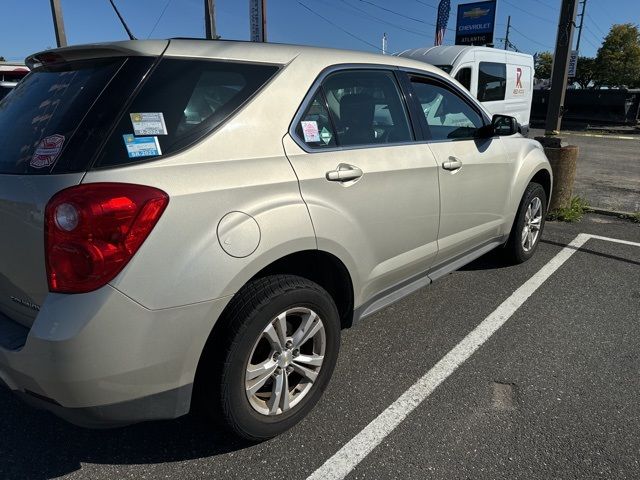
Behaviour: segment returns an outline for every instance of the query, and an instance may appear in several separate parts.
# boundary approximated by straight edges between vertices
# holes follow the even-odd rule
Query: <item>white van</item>
[[[491,114],[503,114],[515,117],[521,126],[522,134],[528,134],[533,90],[534,61],[532,55],[486,47],[470,46],[438,46],[405,50],[397,55],[426,62],[440,68],[451,75],[469,90],[485,107]]]

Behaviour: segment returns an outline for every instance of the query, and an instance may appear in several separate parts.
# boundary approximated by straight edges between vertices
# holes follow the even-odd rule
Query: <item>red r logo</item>
[[[521,68],[517,66],[516,71],[516,86],[514,87],[522,89],[523,88],[521,78],[523,73]]]

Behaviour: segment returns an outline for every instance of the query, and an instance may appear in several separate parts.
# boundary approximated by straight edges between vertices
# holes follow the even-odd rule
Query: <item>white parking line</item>
[[[342,480],[370,453],[422,402],[446,379],[493,335],[553,273],[590,239],[602,240],[640,247],[640,243],[588,234],[580,234],[519,288],[450,351],[431,369],[393,403],[319,468],[309,476],[307,480]]]

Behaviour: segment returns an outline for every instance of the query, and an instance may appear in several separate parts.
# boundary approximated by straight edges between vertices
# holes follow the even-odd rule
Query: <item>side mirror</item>
[[[493,115],[491,124],[494,134],[500,136],[508,136],[513,135],[519,132],[519,124],[515,118],[507,115],[495,114],[497,115]]]

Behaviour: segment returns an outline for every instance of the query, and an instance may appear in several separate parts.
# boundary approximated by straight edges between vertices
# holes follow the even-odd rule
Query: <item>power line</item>
[[[586,16],[588,18],[592,21],[593,24],[602,35],[604,37],[607,35],[599,26],[591,16],[587,13]]]
[[[558,23],[556,22],[548,19],[535,14],[520,7],[512,3],[508,0],[501,0],[503,1],[514,8],[523,12],[530,16],[538,19],[545,22],[555,25]]]
[[[344,33],[361,42],[364,43],[380,52],[381,50],[379,47],[357,36],[345,29],[335,23],[309,7],[303,3],[299,1],[297,1],[298,4],[313,14],[317,16],[333,26],[338,29]]]
[[[553,47],[541,43],[535,40],[524,34],[512,25],[511,24],[511,29],[517,33],[524,38],[532,42],[549,50],[553,50]]]
[[[158,25],[160,21],[163,17],[172,0],[167,0],[167,1],[162,11],[149,34],[147,36],[147,40],[152,35]]]
[[[437,10],[437,7],[433,5],[431,5],[420,0],[413,0],[416,2],[423,5]]]
[[[424,37],[429,37],[430,33],[427,32],[410,29],[377,17],[363,9],[349,3],[345,0],[342,0],[342,3],[352,9],[356,10],[361,13],[348,12],[360,17],[360,13],[378,22],[406,32],[411,33],[417,36]]]
[[[407,19],[420,23],[432,26],[432,27],[436,27],[436,25],[414,17],[406,15],[376,4],[368,0],[359,0],[360,2],[365,3],[387,12],[401,17]]]
[[[557,12],[558,10],[557,5],[550,5],[540,0],[533,0],[540,4],[552,10]]]

